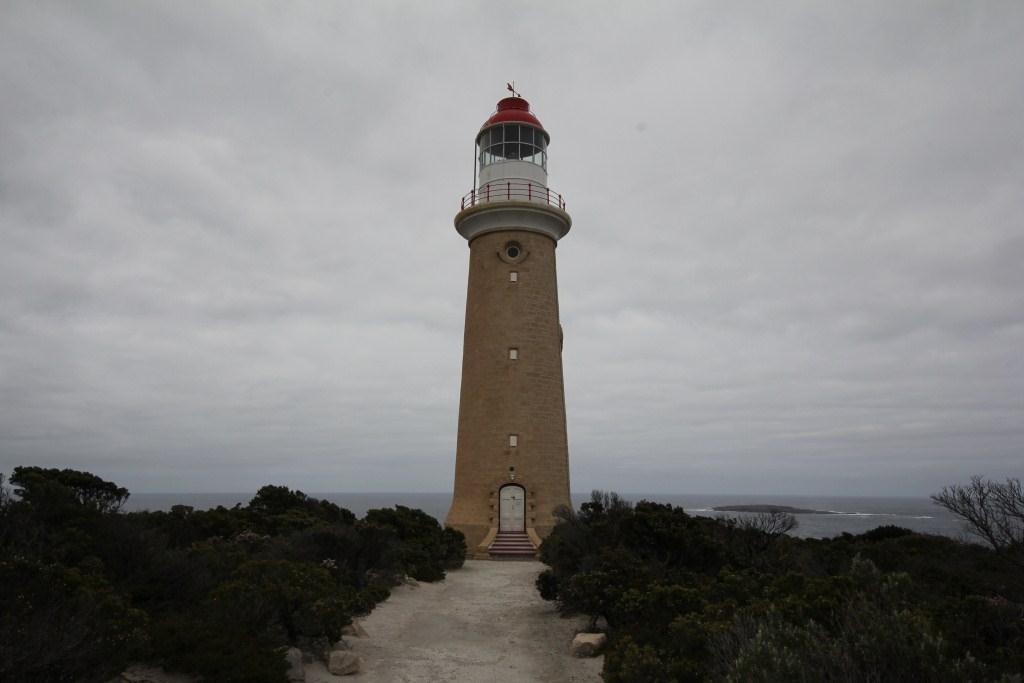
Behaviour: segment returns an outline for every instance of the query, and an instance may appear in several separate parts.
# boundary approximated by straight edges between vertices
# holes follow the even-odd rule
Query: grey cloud
[[[1012,3],[877,3],[801,5],[645,3],[631,8],[575,3],[513,6],[403,4],[272,6],[14,2],[0,10],[0,408],[0,472],[22,463],[88,468],[137,490],[244,490],[272,480],[312,490],[447,490],[452,477],[467,249],[450,224],[460,195],[469,189],[473,134],[514,77],[552,134],[551,182],[568,200],[575,227],[558,249],[573,485],[578,489],[922,494],[977,473],[1019,476],[1024,419],[1024,223],[1024,47],[1024,11]]]

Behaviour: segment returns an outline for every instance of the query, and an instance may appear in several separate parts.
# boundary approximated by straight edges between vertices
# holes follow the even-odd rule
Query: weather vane
[[[509,91],[512,92],[513,96],[517,97],[521,97],[521,94],[515,90],[515,82],[514,80],[511,82],[506,84]]]

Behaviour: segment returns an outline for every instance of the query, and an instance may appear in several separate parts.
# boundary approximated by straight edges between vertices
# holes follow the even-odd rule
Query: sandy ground
[[[569,644],[584,620],[560,618],[551,604],[542,600],[534,587],[534,579],[544,567],[539,562],[511,561],[467,561],[462,569],[449,572],[446,581],[395,589],[390,597],[361,622],[369,637],[345,639],[365,661],[365,671],[347,680],[363,683],[441,682],[534,683],[599,682],[602,658],[578,659],[568,655]]]

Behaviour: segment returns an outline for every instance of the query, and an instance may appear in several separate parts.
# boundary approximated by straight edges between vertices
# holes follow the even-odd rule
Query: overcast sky
[[[1024,476],[1024,5],[1019,2],[485,3],[6,2],[0,4],[0,473],[22,464],[82,468],[138,491],[248,491],[273,482],[313,491],[447,491],[453,479],[468,249],[451,224],[461,195],[471,188],[474,135],[513,78],[551,135],[550,184],[565,197],[575,225],[557,248],[572,486],[635,492],[922,495],[977,475]]]

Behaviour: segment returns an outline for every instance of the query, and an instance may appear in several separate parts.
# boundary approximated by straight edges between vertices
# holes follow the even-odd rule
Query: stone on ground
[[[594,657],[600,654],[607,640],[605,633],[580,633],[575,636],[570,646],[570,654],[576,658]]]
[[[302,683],[304,679],[303,652],[299,649],[291,646],[285,653],[285,658],[289,668],[287,673],[288,679],[291,683]]]
[[[350,651],[344,650],[335,650],[330,653],[330,657],[327,664],[328,671],[333,674],[343,676],[355,674],[361,672],[363,665],[363,659]]]
[[[368,637],[367,633],[359,622],[354,620],[352,623],[342,628],[342,635],[345,636],[364,638]]]

